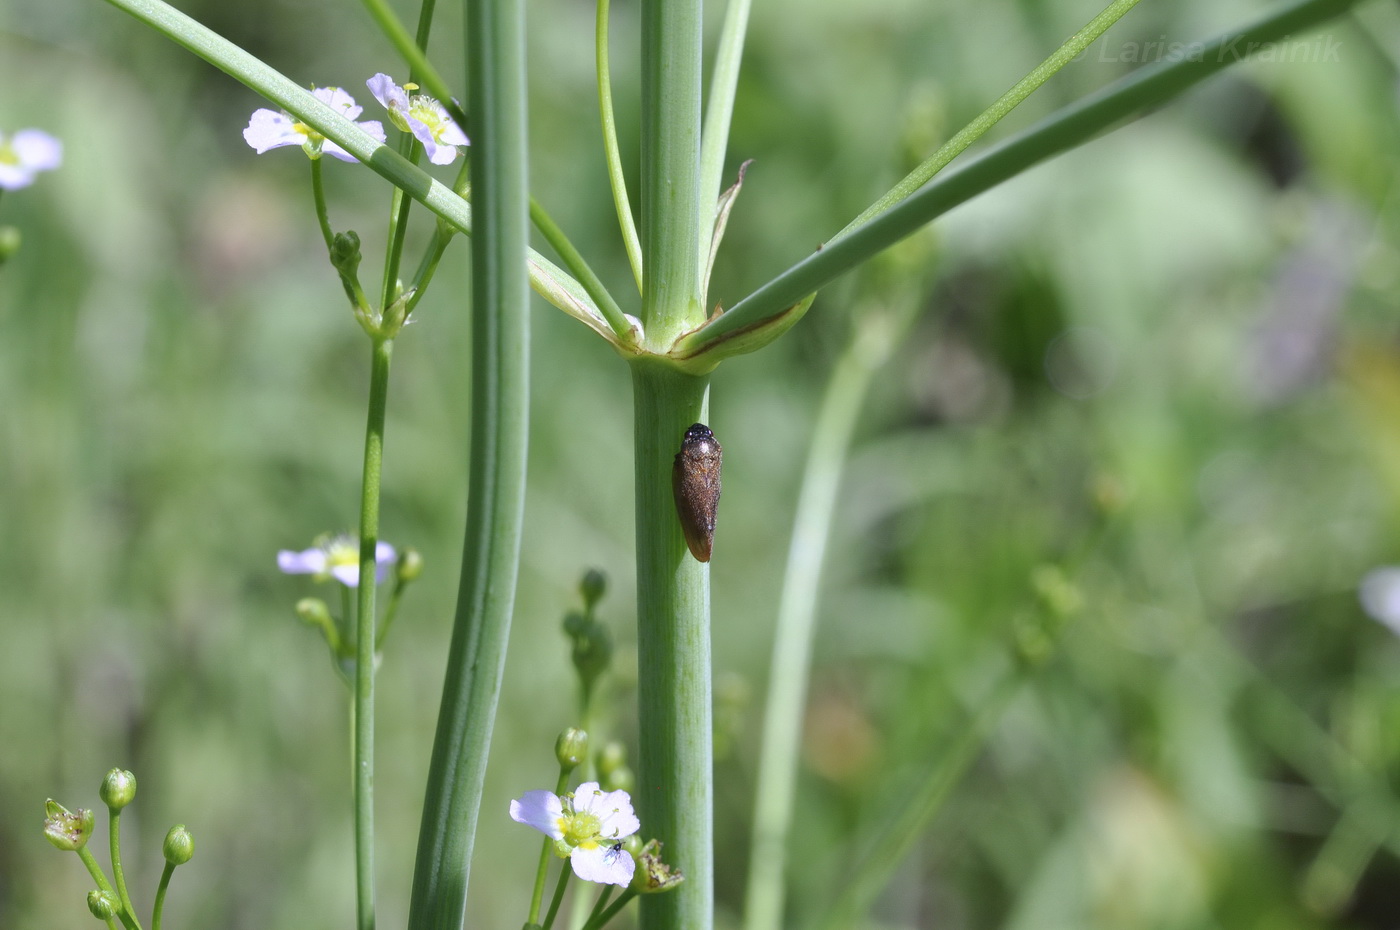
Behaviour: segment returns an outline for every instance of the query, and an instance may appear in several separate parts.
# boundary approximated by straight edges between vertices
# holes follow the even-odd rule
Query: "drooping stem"
[[[370,391],[365,435],[360,520],[359,578],[356,611],[356,654],[354,692],[354,824],[356,871],[357,927],[361,930],[373,930],[375,923],[374,854],[374,669],[380,489],[389,374],[393,342],[387,339],[372,340]]]
[[[463,926],[471,856],[514,603],[523,514],[528,423],[527,169],[524,18],[524,0],[467,0],[465,22],[470,112],[475,120],[471,181],[475,212],[472,251],[471,453],[467,517],[458,600],[422,817],[408,924],[410,930],[459,930]]]
[[[712,926],[712,739],[708,565],[695,561],[687,548],[675,511],[672,487],[672,463],[688,426],[705,418],[708,379],[682,374],[663,364],[640,359],[632,364],[635,412],[635,505],[638,599],[638,648],[640,753],[637,799],[640,819],[647,834],[663,841],[670,861],[683,870],[687,880],[671,893],[646,896],[641,912],[643,929],[693,928],[703,930]],[[716,543],[716,558],[723,558],[723,539]]]

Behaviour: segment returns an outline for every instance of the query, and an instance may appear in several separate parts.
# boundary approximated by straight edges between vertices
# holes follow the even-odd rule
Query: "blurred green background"
[[[1370,567],[1400,561],[1400,148],[1395,95],[1400,9],[1375,2],[1297,43],[1325,51],[1239,66],[1164,111],[1038,169],[939,221],[937,270],[913,332],[874,382],[847,472],[824,579],[791,871],[791,926],[819,921],[869,841],[964,730],[1026,634],[1060,626],[1059,646],[1010,704],[974,765],[879,900],[867,926],[965,928],[1395,928],[1400,904],[1400,641],[1359,609],[1355,585]],[[42,800],[94,807],[100,776],[114,764],[136,771],[141,791],[127,818],[127,872],[142,911],[149,907],[167,826],[186,822],[199,852],[174,880],[168,927],[346,928],[353,914],[346,691],[291,605],[314,585],[275,571],[275,552],[354,524],[369,352],[320,253],[303,156],[291,149],[256,157],[240,138],[256,96],[103,3],[6,0],[0,7],[0,131],[38,126],[66,142],[66,165],[0,200],[0,222],[21,227],[26,245],[0,276],[0,927],[85,926],[86,873],[41,838]],[[730,160],[756,159],[731,220],[711,294],[726,305],[812,249],[1096,12],[1097,3],[760,0],[754,11]],[[601,611],[620,643],[608,732],[634,744],[630,380],[625,365],[583,326],[535,302],[530,487],[517,616],[474,865],[471,927],[516,927],[523,921],[539,838],[507,820],[507,800],[553,781],[552,738],[573,720],[573,684],[559,624],[584,568],[602,567],[613,581]],[[741,909],[762,693],[796,490],[821,390],[858,314],[878,293],[858,275],[831,287],[787,339],[716,372],[710,421],[728,453],[713,576],[715,663],[725,755],[717,762],[718,915],[730,927]],[[422,550],[428,571],[409,594],[379,674],[380,926],[402,927],[455,588],[466,462],[465,242],[459,240],[395,352],[385,473],[384,538]],[[542,0],[531,7],[534,190],[626,302],[630,285],[605,180],[592,84],[591,3]],[[405,72],[355,3],[197,0],[181,7],[304,84],[341,84],[376,113],[362,82],[375,71]],[[1144,42],[1202,39],[1269,8],[1260,1],[1145,3],[995,131],[1001,136],[1132,69]],[[327,165],[333,225],[363,235],[369,276],[379,261],[389,188],[359,165]],[[614,69],[624,151],[636,152],[637,9],[614,4]],[[458,14],[444,5],[433,44],[443,73],[460,75]]]

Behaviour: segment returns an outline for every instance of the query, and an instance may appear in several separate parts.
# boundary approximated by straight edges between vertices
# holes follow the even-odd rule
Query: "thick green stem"
[[[356,612],[356,656],[354,690],[354,829],[356,857],[357,927],[361,930],[373,930],[375,923],[374,860],[374,669],[380,490],[389,375],[393,340],[377,339],[372,342],[370,390],[365,438],[360,516],[360,557]]]
[[[683,869],[687,879],[672,893],[645,896],[641,926],[647,930],[705,930],[712,926],[712,739],[708,565],[696,561],[688,551],[675,510],[672,486],[672,464],[688,426],[705,418],[708,379],[686,375],[660,363],[641,359],[632,363],[635,413],[635,506],[638,596],[638,648],[640,752],[637,802],[644,833],[664,842],[668,860]],[[716,544],[717,557],[723,558],[723,539]]]
[[[476,128],[471,169],[475,232],[472,241],[471,455],[467,518],[458,601],[422,818],[408,925],[411,930],[460,930],[464,922],[470,864],[515,595],[523,514],[528,426],[528,290],[526,261],[528,224],[524,17],[524,0],[468,0],[465,21],[470,111]]]
[[[700,302],[699,167],[701,96],[702,5],[700,0],[644,0],[642,7],[642,136],[641,235],[645,263],[642,316],[648,347],[665,351],[677,335],[704,321]]]

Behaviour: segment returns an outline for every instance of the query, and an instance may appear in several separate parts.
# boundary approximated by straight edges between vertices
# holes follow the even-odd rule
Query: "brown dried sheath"
[[[722,448],[706,424],[696,423],[687,430],[673,464],[673,490],[678,517],[690,553],[700,562],[710,562],[716,521],[717,506],[721,493],[721,468]]]

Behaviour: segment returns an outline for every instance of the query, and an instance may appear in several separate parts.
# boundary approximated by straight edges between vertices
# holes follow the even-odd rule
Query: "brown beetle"
[[[673,489],[677,513],[687,545],[692,555],[700,562],[710,562],[716,521],[717,506],[721,493],[721,468],[722,448],[709,428],[704,423],[695,423],[686,432],[673,466]]]

